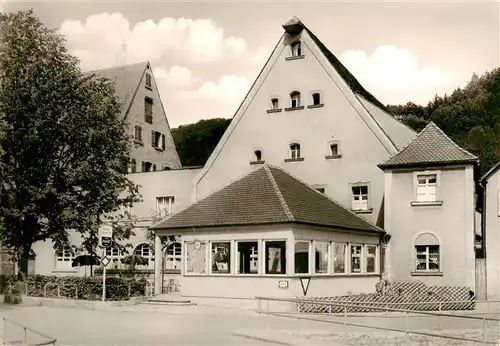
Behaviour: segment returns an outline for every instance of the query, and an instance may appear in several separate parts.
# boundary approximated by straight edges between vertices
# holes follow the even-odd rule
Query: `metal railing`
[[[347,326],[372,329],[393,332],[397,332],[404,333],[406,340],[406,344],[410,344],[410,334],[460,341],[495,345],[498,345],[498,340],[492,341],[488,339],[488,331],[489,327],[488,322],[495,322],[498,327],[500,318],[478,316],[464,315],[431,311],[422,311],[393,308],[386,306],[379,307],[368,304],[363,304],[355,302],[336,302],[307,299],[256,297],[257,303],[256,314],[262,314],[290,318],[294,318],[312,321],[342,325],[344,326],[344,338],[348,341],[348,333]],[[410,329],[410,314],[433,316],[438,318],[438,330],[442,330],[442,318],[451,318],[475,320],[482,322],[482,340],[450,335],[439,334],[425,331]],[[275,312],[270,312],[270,302],[272,301],[297,304],[297,308],[300,303],[316,304],[320,305],[343,308],[343,321],[328,320],[310,317],[307,315],[318,315],[313,313],[301,314],[300,309],[293,313]],[[387,318],[389,312],[395,312],[404,314],[405,329],[349,322],[348,315],[349,308],[361,308],[385,313]],[[262,309],[262,301],[267,301],[267,311]],[[390,303],[384,303],[385,306]]]
[[[20,344],[24,346],[33,346],[56,345],[57,339],[46,335],[35,330],[31,328],[25,326],[17,322],[10,320],[5,317],[1,316],[0,319],[1,324],[0,331],[0,344],[5,346],[16,344]]]

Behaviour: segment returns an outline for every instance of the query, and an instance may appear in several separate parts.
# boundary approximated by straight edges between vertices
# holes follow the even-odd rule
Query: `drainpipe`
[[[483,197],[482,195],[483,202],[481,214],[481,248],[482,256],[485,260],[487,255],[486,252],[485,242],[486,238],[486,211],[487,207],[486,203],[487,199],[487,181],[485,180],[484,182],[480,183],[483,187]]]

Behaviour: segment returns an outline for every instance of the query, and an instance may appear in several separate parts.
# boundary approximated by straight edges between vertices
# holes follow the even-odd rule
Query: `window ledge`
[[[265,111],[268,113],[277,113],[282,111],[282,108],[277,108],[279,109],[269,109]]]
[[[370,209],[360,209],[356,210],[354,209],[351,211],[357,214],[369,214],[373,212],[373,208],[368,208]]]
[[[179,269],[166,269],[162,272],[165,274],[181,274],[181,270]]]
[[[411,204],[409,205],[414,206],[441,206],[443,203],[443,201],[429,201],[423,202],[417,201],[413,201],[409,203]]]
[[[423,271],[413,271],[412,273],[411,271],[411,276],[443,276],[443,272],[437,272],[427,271],[429,272]]]
[[[143,141],[135,139],[134,141],[134,145],[135,144],[142,146],[144,145]]]
[[[296,56],[286,57],[285,59],[286,61],[297,60],[305,58],[305,55],[298,55],[300,56]]]
[[[154,146],[155,150],[162,152],[165,150],[160,147],[158,147]]]
[[[300,107],[291,107],[285,108],[285,111],[291,111],[302,110],[306,107],[302,106],[298,106]]]
[[[56,269],[52,270],[52,273],[77,273],[77,270],[71,269]]]
[[[324,106],[323,102],[322,104],[312,105],[308,105],[307,108],[309,109],[320,108]]]
[[[264,164],[265,162],[265,160],[257,160],[255,161],[250,161],[250,165],[255,165]]]
[[[300,157],[302,158],[293,158],[293,159],[291,158],[285,159],[284,162],[297,162],[304,161],[304,157]]]
[[[145,88],[152,91],[153,90],[152,86],[147,86],[146,84]]]
[[[325,159],[338,159],[342,157],[342,155],[340,154],[336,155],[327,155],[326,154]]]

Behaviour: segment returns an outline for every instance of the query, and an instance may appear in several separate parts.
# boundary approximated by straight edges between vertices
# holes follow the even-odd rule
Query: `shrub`
[[[27,277],[27,282],[18,282],[15,277],[6,278],[5,285],[5,290],[8,294],[10,290],[14,294],[21,295],[27,288],[27,295],[37,297],[53,297],[88,300],[98,300],[102,299],[102,277],[79,277],[73,276],[63,277],[39,275]],[[138,280],[115,277],[110,277],[106,279],[106,299],[114,301],[127,300],[131,297],[145,295],[145,289],[148,283],[145,279]]]

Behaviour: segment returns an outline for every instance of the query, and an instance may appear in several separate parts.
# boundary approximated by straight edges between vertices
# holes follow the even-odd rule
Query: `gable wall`
[[[176,170],[181,167],[173,139],[170,132],[170,128],[166,116],[154,78],[152,78],[152,90],[145,87],[145,82],[146,78],[144,74],[131,105],[127,118],[129,125],[129,133],[134,137],[135,125],[141,126],[143,130],[142,135],[143,145],[133,143],[132,148],[132,157],[136,159],[136,171],[141,172],[141,161],[147,161],[151,162],[157,166],[157,170],[161,170],[166,166]],[[151,130],[157,131],[165,135],[165,141],[166,147],[164,151],[156,149],[151,145]],[[153,99],[153,124],[145,123],[144,112],[144,103],[145,97],[149,97]],[[148,70],[152,75],[152,70]]]
[[[371,204],[374,209],[372,214],[363,214],[368,220],[376,221],[382,198],[383,186],[383,173],[375,166],[389,157],[388,152],[359,115],[353,105],[349,103],[341,90],[328,74],[325,69],[307,46],[303,43],[304,59],[285,61],[291,52],[286,40],[278,45],[276,62],[262,84],[256,92],[248,107],[211,167],[205,168],[206,172],[196,186],[195,200],[200,200],[258,167],[249,164],[253,159],[253,150],[262,149],[263,159],[268,163],[282,168],[311,185],[326,185],[326,194],[343,204],[350,206],[351,200],[349,182],[371,181]],[[302,93],[302,105],[307,106],[302,110],[267,113],[271,98],[277,96],[280,100],[280,108],[289,107],[289,93],[296,89]],[[301,162],[283,162],[288,156],[289,144],[294,141],[299,141],[305,161]],[[329,148],[328,143],[332,140],[339,140],[342,159],[325,160]],[[320,91],[325,105],[321,108],[308,109],[313,91]]]

